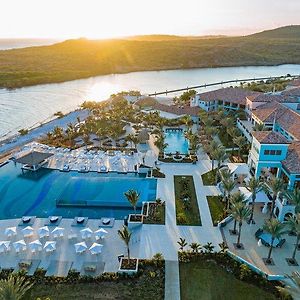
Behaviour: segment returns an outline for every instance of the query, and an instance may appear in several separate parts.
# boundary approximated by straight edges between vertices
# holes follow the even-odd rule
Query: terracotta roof
[[[300,142],[294,142],[289,146],[287,156],[285,160],[282,163],[285,169],[291,174],[300,174]]]
[[[279,95],[276,95],[268,94],[261,93],[256,95],[251,95],[246,98],[252,102],[271,102],[275,101],[282,102],[284,97]]]
[[[281,94],[287,96],[299,96],[300,98],[300,86],[298,87],[289,89],[282,92]]]
[[[259,143],[264,144],[289,144],[290,142],[283,136],[280,133],[272,131],[253,131],[252,134],[253,136]]]
[[[240,88],[226,87],[228,88],[223,88],[216,90],[198,94],[199,97],[201,101],[209,101],[222,100],[238,104],[246,104],[246,97],[253,95],[257,95],[261,93],[251,91],[244,89]]]
[[[266,103],[253,110],[252,114],[262,121],[264,122],[271,123],[273,122],[275,118],[277,124],[278,124],[285,130],[295,137],[295,138],[300,140],[300,115],[296,112],[286,107],[282,104],[275,101],[276,102],[272,102]]]
[[[153,106],[153,110],[154,109],[170,113],[178,115],[185,115],[185,114],[193,116],[198,116],[200,109],[199,107],[189,107],[191,106],[178,107],[174,105],[167,105],[159,103],[157,103]]]

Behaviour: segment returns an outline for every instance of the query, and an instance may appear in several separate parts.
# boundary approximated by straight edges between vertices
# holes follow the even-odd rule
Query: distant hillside
[[[300,25],[289,25],[291,26],[287,26],[278,28],[271,30],[267,30],[257,33],[250,35],[250,37],[267,38],[278,38],[293,39],[297,38],[298,40],[300,37]]]
[[[188,39],[189,40],[196,39],[200,39],[217,38],[224,37],[226,36],[218,35],[198,36],[186,36],[168,35],[141,35],[137,36],[133,36],[124,38],[127,40],[146,41],[157,41],[184,40]]]
[[[271,34],[265,31],[256,35],[241,37],[208,37],[204,38],[190,37],[162,36],[155,35],[149,38],[149,36],[130,39],[92,40],[83,39],[66,41],[55,45],[0,51],[0,87],[13,88],[45,83],[60,82],[99,75],[118,73],[124,73],[136,71],[177,69],[207,67],[263,65],[275,65],[288,63],[300,64],[300,37],[294,35],[285,27],[272,31],[277,33],[277,37],[272,33],[270,38],[262,35]],[[290,32],[286,38],[282,38],[286,31]],[[294,32],[300,26],[292,26]]]

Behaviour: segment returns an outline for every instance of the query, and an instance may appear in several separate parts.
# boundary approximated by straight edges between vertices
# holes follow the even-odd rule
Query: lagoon
[[[144,72],[136,72],[125,74],[116,74],[101,76],[55,84],[48,84],[22,88],[14,90],[10,90],[0,89],[0,140],[15,135],[21,128],[31,128],[39,125],[53,118],[53,114],[58,111],[66,113],[78,108],[81,103],[86,100],[91,100],[102,101],[108,98],[112,93],[116,93],[123,90],[139,90],[143,93],[150,93],[172,89],[232,79],[241,79],[250,77],[277,76],[289,74],[300,74],[300,65],[293,65],[268,66],[231,67],[213,68],[202,68],[179,70],[156,71]],[[219,87],[212,87],[210,88],[204,88],[198,91],[207,91]]]

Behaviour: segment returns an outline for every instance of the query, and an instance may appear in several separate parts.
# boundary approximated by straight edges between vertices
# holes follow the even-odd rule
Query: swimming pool
[[[137,190],[140,194],[140,199],[137,206],[141,207],[143,201],[155,200],[156,195],[157,180],[152,178],[146,178],[136,174],[120,174],[114,173],[104,174],[100,174],[93,172],[86,173],[70,172],[66,173],[55,170],[41,169],[36,172],[28,172],[22,173],[20,166],[11,162],[0,168],[0,219],[15,218],[25,215],[33,215],[39,217],[47,217],[50,215],[60,215],[66,218],[72,218],[76,216],[86,216],[90,218],[111,217],[118,219],[122,219],[129,213],[133,212],[132,207],[124,195],[127,190],[132,189]]]
[[[165,153],[176,153],[177,151],[181,154],[187,154],[189,153],[188,149],[189,147],[188,140],[185,138],[183,130],[170,130],[166,129],[165,134],[165,143],[169,144],[168,145],[165,150]]]

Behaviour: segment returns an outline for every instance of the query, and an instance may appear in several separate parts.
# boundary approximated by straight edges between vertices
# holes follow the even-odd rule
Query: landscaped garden
[[[212,221],[215,227],[221,220],[223,220],[226,216],[226,204],[222,201],[222,197],[220,196],[207,196],[207,200],[209,207],[212,220]]]
[[[35,275],[26,280],[27,284],[33,283],[33,287],[28,291],[23,299],[59,300],[80,299],[88,300],[97,299],[159,299],[164,299],[164,263],[160,255],[156,255],[151,261],[140,261],[138,274],[132,277],[119,275],[116,273],[105,273],[95,278],[87,276],[81,276],[76,272],[70,271],[66,278],[50,277],[44,277],[45,271],[41,270],[37,271]],[[1,271],[0,278],[7,278],[7,272]]]
[[[220,299],[225,300],[241,300],[239,299],[250,300],[265,300],[278,299],[278,293],[275,285],[278,285],[278,283],[269,282],[258,275],[254,274],[249,268],[234,261],[224,254],[196,254],[196,257],[188,259],[188,262],[180,262],[180,282],[181,300],[216,300]]]
[[[144,216],[143,221],[144,224],[157,224],[164,225],[165,223],[165,202],[164,202],[159,199],[157,199],[156,202],[152,202],[148,203],[148,216]]]
[[[195,188],[194,183],[193,176],[174,176],[175,199],[176,209],[176,219],[177,225],[189,225],[194,226],[201,225],[201,221]]]
[[[216,183],[216,174],[217,170],[216,169],[212,169],[214,170],[208,171],[208,172],[201,175],[203,183],[203,185],[207,186],[211,185],[215,185]]]

